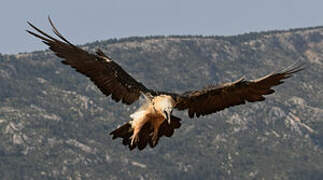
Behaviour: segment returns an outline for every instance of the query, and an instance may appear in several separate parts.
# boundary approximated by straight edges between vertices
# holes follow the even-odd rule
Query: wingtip
[[[280,71],[280,73],[292,74],[303,70],[307,67],[305,67],[306,63],[297,62]]]
[[[34,33],[32,31],[25,29],[26,32],[32,35],[34,35]]]
[[[60,39],[64,41],[70,45],[74,47],[74,45],[65,38],[57,29],[50,17],[51,16],[48,16],[48,20],[52,28],[52,30]]]
[[[48,20],[53,27],[53,23],[54,24],[50,16],[49,14],[48,16]]]
[[[35,29],[35,27],[30,21],[26,21],[29,26]]]

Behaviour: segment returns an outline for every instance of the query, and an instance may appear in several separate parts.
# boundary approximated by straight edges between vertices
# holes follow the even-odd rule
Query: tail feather
[[[179,117],[171,116],[171,122],[169,125],[167,121],[164,121],[162,125],[160,126],[157,140],[154,142],[152,136],[153,138],[153,128],[150,123],[146,123],[142,128],[139,133],[139,141],[131,146],[131,137],[133,133],[133,128],[132,128],[130,123],[129,122],[123,125],[110,133],[110,135],[113,135],[112,139],[121,138],[123,139],[122,142],[126,147],[127,145],[131,151],[137,147],[140,150],[142,150],[149,144],[151,148],[153,148],[157,145],[159,138],[163,136],[170,137],[173,135],[175,129],[179,128],[181,125],[180,121],[182,120]]]
[[[114,139],[119,137],[124,138],[129,136],[129,137],[131,136],[133,132],[133,128],[132,128],[130,123],[129,122],[125,124],[118,128],[109,134],[114,136],[111,138]]]

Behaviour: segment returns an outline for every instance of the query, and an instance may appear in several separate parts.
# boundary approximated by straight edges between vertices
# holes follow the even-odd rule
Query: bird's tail
[[[164,121],[162,125],[160,126],[157,140],[154,142],[152,137],[153,135],[153,128],[150,123],[146,123],[141,129],[138,135],[139,135],[139,140],[135,144],[131,145],[131,137],[133,134],[133,130],[134,130],[129,122],[119,127],[109,134],[113,136],[112,139],[121,138],[123,139],[122,143],[126,146],[128,146],[130,150],[132,150],[137,147],[140,150],[144,149],[147,145],[148,143],[152,148],[156,146],[160,137],[164,136],[169,137],[173,135],[175,129],[179,128],[181,125],[180,121],[182,120],[179,117],[171,116],[171,122],[169,125],[167,121]]]
[[[126,139],[128,139],[132,136],[133,132],[133,129],[130,123],[128,122],[114,130],[114,131],[109,134],[114,136],[111,138],[113,139],[118,138],[118,137]]]

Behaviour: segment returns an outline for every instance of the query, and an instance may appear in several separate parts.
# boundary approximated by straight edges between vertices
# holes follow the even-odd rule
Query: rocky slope
[[[177,36],[163,37],[130,38],[89,43],[81,47],[91,51],[98,47],[115,59],[120,65],[148,87],[168,91],[180,92],[197,89],[208,84],[232,81],[244,76],[248,79],[255,78],[297,62],[305,63],[306,69],[287,80],[287,82],[276,88],[277,92],[267,97],[267,101],[230,108],[218,113],[197,119],[189,119],[185,112],[174,112],[183,119],[183,126],[170,138],[162,138],[155,149],[148,148],[143,151],[129,151],[118,141],[112,141],[108,133],[121,124],[129,120],[129,116],[139,105],[128,106],[115,103],[109,98],[105,97],[88,79],[64,65],[49,51],[43,51],[0,56],[0,179],[7,179],[323,179],[323,27],[283,31],[253,33],[228,37]]]

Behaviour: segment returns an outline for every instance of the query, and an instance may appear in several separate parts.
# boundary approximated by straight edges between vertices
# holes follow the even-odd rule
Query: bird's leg
[[[131,137],[131,146],[132,146],[136,143],[138,142],[139,138],[138,134],[133,134]]]
[[[139,133],[141,129],[142,126],[138,125],[134,128],[133,135],[129,138],[131,138],[131,146],[132,146],[139,141]]]
[[[147,121],[148,120],[144,118],[140,118],[142,119],[136,121],[136,124],[133,124],[133,135],[129,138],[131,138],[131,146],[132,146],[139,141],[139,135],[140,131],[144,125]]]
[[[153,143],[153,145],[156,145],[158,137],[158,132],[159,128],[154,127],[153,135],[152,139]]]
[[[158,139],[158,135],[160,126],[163,122],[163,120],[158,120],[154,122],[153,125],[154,130],[153,133],[152,140],[154,147],[156,144]]]

